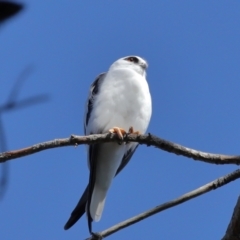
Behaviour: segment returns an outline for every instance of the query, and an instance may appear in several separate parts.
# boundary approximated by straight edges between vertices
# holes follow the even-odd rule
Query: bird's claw
[[[110,133],[114,133],[117,134],[118,137],[120,141],[118,143],[120,146],[122,143],[124,135],[134,134],[139,135],[140,135],[140,132],[138,131],[134,131],[133,127],[131,126],[128,131],[126,134],[126,132],[123,128],[115,127],[114,127],[110,129],[109,130]],[[127,145],[127,142],[126,143]]]
[[[126,135],[126,131],[123,129],[118,127],[114,127],[110,129],[109,130],[110,133],[114,133],[117,134],[118,138],[121,140],[123,140],[123,136]]]
[[[128,134],[134,134],[139,135],[142,134],[138,131],[134,131],[133,127],[131,126],[129,129]]]

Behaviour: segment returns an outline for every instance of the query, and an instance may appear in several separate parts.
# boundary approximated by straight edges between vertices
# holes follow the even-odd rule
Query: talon
[[[114,127],[110,129],[109,128],[109,132],[117,134],[118,138],[122,140],[123,140],[123,135],[126,135],[126,131],[123,129],[118,127]]]
[[[133,127],[131,126],[129,129],[128,134],[133,134],[140,135],[140,132],[138,131],[134,131]]]
[[[133,134],[134,131],[132,125],[129,129],[128,133],[131,134]]]

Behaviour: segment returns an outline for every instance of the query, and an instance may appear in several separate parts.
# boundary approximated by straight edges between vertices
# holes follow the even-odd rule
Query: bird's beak
[[[140,65],[145,71],[148,66],[148,64],[146,63],[141,63]]]

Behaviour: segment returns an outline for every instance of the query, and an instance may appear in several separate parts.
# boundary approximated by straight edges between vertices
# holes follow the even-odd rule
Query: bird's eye
[[[124,60],[126,60],[130,62],[138,63],[139,61],[137,57],[129,57]]]

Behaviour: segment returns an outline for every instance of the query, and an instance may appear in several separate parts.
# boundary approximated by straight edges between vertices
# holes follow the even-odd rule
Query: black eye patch
[[[133,56],[123,59],[126,60],[130,62],[139,63],[139,59],[136,57]]]

